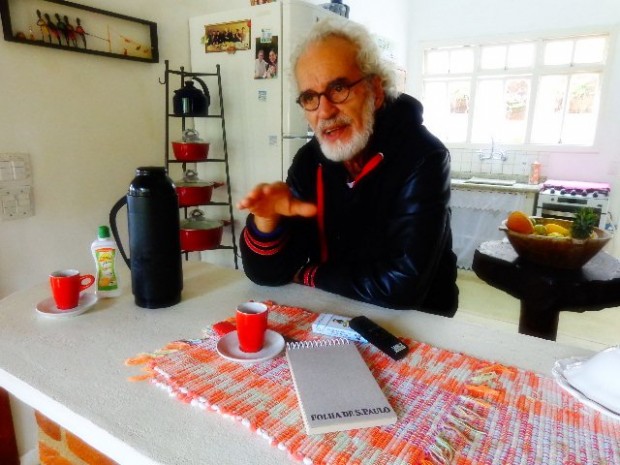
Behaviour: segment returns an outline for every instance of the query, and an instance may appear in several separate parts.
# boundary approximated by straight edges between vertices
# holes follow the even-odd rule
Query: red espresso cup
[[[78,306],[80,293],[89,287],[94,283],[95,279],[94,275],[88,274],[80,275],[80,271],[73,269],[69,269],[52,272],[49,278],[53,297],[55,301],[56,305],[59,310],[69,310]]]
[[[263,348],[265,335],[267,329],[268,317],[268,306],[259,302],[247,302],[237,306],[236,317],[236,321],[237,333],[239,341],[239,347],[242,352],[253,353],[258,352]]]

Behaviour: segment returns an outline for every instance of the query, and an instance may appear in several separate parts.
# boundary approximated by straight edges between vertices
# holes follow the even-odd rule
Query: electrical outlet
[[[17,219],[32,216],[34,211],[34,207],[32,191],[32,172],[29,154],[13,153],[0,153],[0,220],[6,220]]]

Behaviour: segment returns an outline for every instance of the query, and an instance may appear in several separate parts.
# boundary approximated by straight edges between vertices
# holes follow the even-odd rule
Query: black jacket
[[[416,309],[453,317],[457,307],[456,258],[452,250],[449,202],[450,196],[449,153],[445,146],[422,125],[422,105],[412,97],[403,94],[394,101],[387,103],[377,112],[374,131],[369,143],[370,153],[380,153],[374,160],[377,164],[351,187],[347,185],[348,177],[344,164],[325,159],[315,138],[297,152],[289,171],[287,182],[297,198],[316,203],[320,208],[316,218],[286,218],[274,233],[265,236],[256,231],[250,214],[240,242],[244,269],[248,277],[258,284],[278,285],[290,282],[299,270],[304,284],[381,306],[398,309]]]

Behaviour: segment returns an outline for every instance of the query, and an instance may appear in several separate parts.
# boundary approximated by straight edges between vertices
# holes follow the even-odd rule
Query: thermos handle
[[[127,266],[131,269],[130,261],[126,254],[121,242],[117,227],[116,218],[118,212],[121,208],[127,204],[127,198],[128,197],[124,196],[118,200],[112,208],[109,215],[109,221],[111,229],[113,235],[119,250]]]

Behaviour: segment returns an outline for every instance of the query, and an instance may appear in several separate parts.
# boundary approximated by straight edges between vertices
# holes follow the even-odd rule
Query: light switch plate
[[[7,220],[18,219],[32,216],[33,214],[32,190],[31,186],[25,186],[23,187],[4,188],[0,187],[0,203],[1,207],[0,216],[2,220]]]
[[[28,217],[34,215],[34,205],[32,191],[32,172],[29,154],[19,153],[0,153],[0,220],[10,220]]]

